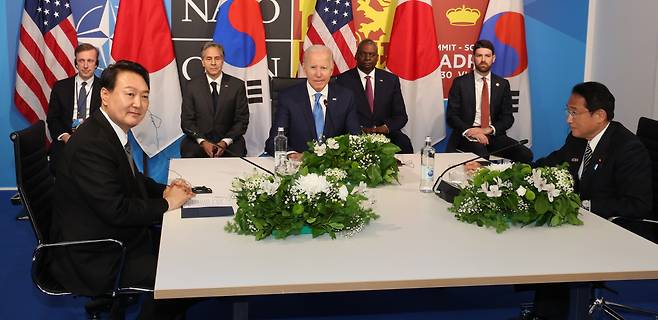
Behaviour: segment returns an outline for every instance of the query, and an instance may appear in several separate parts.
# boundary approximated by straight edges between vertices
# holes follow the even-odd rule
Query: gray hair
[[[333,65],[333,54],[331,50],[327,47],[326,46],[317,44],[318,45],[313,45],[308,48],[304,50],[304,54],[303,57],[304,63],[306,62],[308,57],[311,53],[318,52],[323,52],[328,53]]]
[[[210,41],[205,43],[204,44],[201,51],[201,57],[205,56],[204,55],[204,52],[209,48],[217,48],[220,52],[221,56],[224,57],[224,48],[221,44]]]

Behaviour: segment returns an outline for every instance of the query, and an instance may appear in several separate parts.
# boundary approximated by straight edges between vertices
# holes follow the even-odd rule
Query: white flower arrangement
[[[583,222],[577,217],[580,203],[579,196],[574,192],[573,179],[566,166],[533,168],[525,164],[497,165],[482,168],[478,170],[468,184],[453,201],[453,206],[449,209],[454,212],[457,218],[462,221],[495,228],[497,232],[501,232],[515,224],[525,225],[530,224],[556,226],[567,223],[579,226]]]
[[[244,178],[237,178],[232,181],[232,189],[238,202],[238,209],[233,220],[228,222],[225,229],[230,232],[253,235],[259,240],[272,235],[278,238],[284,238],[290,235],[300,234],[304,229],[310,229],[314,237],[327,233],[334,239],[337,232],[344,232],[348,235],[352,235],[360,231],[364,226],[377,217],[367,197],[365,183],[354,186],[345,183],[346,172],[340,169],[329,169],[323,174],[312,173],[302,170],[297,174],[279,177],[265,175],[256,172]]]

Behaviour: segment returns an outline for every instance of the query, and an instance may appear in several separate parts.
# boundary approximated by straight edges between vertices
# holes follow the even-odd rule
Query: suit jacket
[[[343,73],[337,77],[336,83],[351,90],[354,94],[360,125],[363,127],[369,127],[380,126],[385,124],[389,130],[388,136],[394,144],[399,145],[403,153],[414,153],[409,138],[400,130],[406,125],[408,118],[405,105],[401,91],[400,86],[399,78],[393,74],[384,70],[379,69],[375,69],[374,94],[374,104],[373,111],[371,111],[367,99],[357,68],[353,68]]]
[[[605,218],[614,216],[649,217],[652,206],[652,183],[651,164],[648,152],[639,139],[631,132],[618,122],[612,121],[598,143],[593,153],[589,166],[583,169],[582,177],[578,180],[578,173],[586,147],[587,140],[574,137],[571,133],[567,136],[564,146],[544,158],[535,161],[535,166],[554,166],[567,162],[569,166],[569,170],[576,182],[576,188],[582,200],[591,200],[591,211]]]
[[[51,138],[55,141],[60,134],[67,133],[72,134],[72,124],[75,93],[75,76],[73,76],[56,82],[52,89],[48,106],[47,119],[48,128]],[[94,75],[94,80],[92,86],[92,90],[90,94],[90,115],[94,113],[101,106],[100,91],[100,79]]]
[[[474,70],[468,73],[454,79],[449,93],[447,113],[447,121],[449,125],[453,130],[450,143],[456,144],[464,131],[472,127],[475,119],[476,107],[475,79]],[[510,85],[507,80],[491,73],[490,94],[490,123],[495,129],[495,135],[505,135],[507,130],[511,127],[514,121]]]
[[[53,213],[50,237],[51,241],[67,241],[112,238],[123,242],[127,248],[125,264],[133,266],[145,256],[153,255],[153,248],[148,227],[155,222],[161,221],[163,213],[168,209],[168,204],[163,198],[164,185],[158,183],[136,171],[134,176],[124,149],[110,123],[101,112],[96,112],[78,128],[76,134],[72,136],[63,152],[59,164],[53,199]],[[112,288],[114,284],[113,276],[119,266],[117,255],[107,253],[107,246],[85,246],[58,250],[51,255],[51,272],[65,288],[79,294],[88,295],[97,295]],[[122,273],[122,279],[136,278],[134,269],[125,266]]]
[[[188,81],[183,97],[181,116],[181,126],[184,132],[188,130],[199,134],[201,138],[215,142],[228,137],[237,143],[246,132],[249,121],[249,108],[247,102],[245,85],[243,81],[223,72],[219,90],[219,107],[215,113],[211,93],[206,74]],[[190,138],[196,138],[187,133]],[[214,134],[217,139],[211,139]]]
[[[279,94],[278,103],[273,124],[271,128],[269,137],[266,142],[266,152],[273,156],[274,152],[273,141],[279,127],[285,128],[289,151],[303,152],[308,149],[307,142],[317,139],[315,125],[308,91],[306,82],[288,88]],[[323,133],[326,138],[347,134],[360,134],[360,128],[354,98],[351,91],[335,84],[329,83],[327,105]]]

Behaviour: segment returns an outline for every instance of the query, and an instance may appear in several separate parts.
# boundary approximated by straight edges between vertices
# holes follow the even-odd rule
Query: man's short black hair
[[[476,50],[480,48],[484,48],[489,49],[492,51],[492,54],[495,54],[495,51],[493,43],[490,41],[485,39],[481,39],[477,41],[476,41],[473,48],[473,54],[475,54]]]
[[[614,117],[615,98],[606,86],[601,83],[591,81],[593,82],[586,82],[575,85],[572,90],[572,94],[576,94],[583,97],[586,102],[586,107],[589,111],[591,113],[599,109],[603,109],[606,113],[606,117],[608,121],[611,121]]]
[[[150,89],[149,77],[149,73],[143,66],[138,63],[132,61],[126,60],[120,60],[115,63],[108,66],[106,68],[102,73],[100,79],[100,87],[112,91],[116,85],[116,81],[117,77],[120,72],[131,72],[135,73],[139,75],[143,78],[146,83],[148,88]]]

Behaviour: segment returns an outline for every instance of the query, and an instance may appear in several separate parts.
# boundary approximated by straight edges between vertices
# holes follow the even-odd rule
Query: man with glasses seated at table
[[[615,106],[615,98],[605,85],[597,82],[585,82],[574,86],[566,107],[567,122],[571,130],[563,146],[546,157],[536,161],[535,166],[554,166],[567,163],[576,183],[575,189],[580,196],[584,208],[604,218],[615,216],[623,216],[639,218],[650,218],[652,207],[652,170],[648,152],[640,140],[619,122],[613,121]],[[566,319],[569,308],[568,286],[559,284],[541,286],[537,291],[535,298],[536,311],[539,319]],[[639,233],[644,231],[637,229]]]

